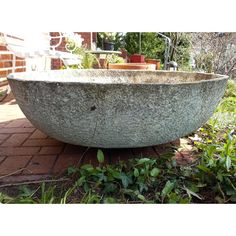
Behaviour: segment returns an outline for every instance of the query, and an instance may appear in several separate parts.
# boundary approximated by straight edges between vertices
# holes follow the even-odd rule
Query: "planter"
[[[92,70],[56,70],[41,72],[27,72],[15,73],[8,75],[9,83],[18,104],[26,116],[35,127],[52,137],[67,143],[92,147],[115,148],[141,147],[170,142],[193,132],[203,125],[212,115],[224,92],[228,77],[214,74],[182,72],[131,70],[120,70],[94,69]]]
[[[112,69],[129,70],[154,70],[156,69],[156,65],[152,64],[142,63],[113,63],[115,64],[110,63],[109,65],[108,63],[108,69]]]
[[[114,47],[115,43],[111,42],[103,42],[103,46],[104,50],[113,51],[114,51]]]
[[[143,55],[138,54],[134,54],[130,56],[130,62],[133,63],[145,63],[145,56]]]
[[[145,62],[149,64],[153,64],[156,65],[156,70],[160,70],[160,60],[158,59],[145,59]]]

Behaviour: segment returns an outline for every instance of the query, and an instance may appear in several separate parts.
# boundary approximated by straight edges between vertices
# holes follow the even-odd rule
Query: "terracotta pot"
[[[145,59],[144,55],[136,54],[134,54],[130,56],[130,62],[133,63],[145,63]]]
[[[121,63],[111,64],[112,63],[108,64],[108,69],[116,69],[133,70],[154,70],[156,69],[156,65],[152,64],[142,63]]]
[[[160,60],[158,59],[145,59],[145,62],[149,64],[155,64],[156,66],[156,70],[160,70]]]

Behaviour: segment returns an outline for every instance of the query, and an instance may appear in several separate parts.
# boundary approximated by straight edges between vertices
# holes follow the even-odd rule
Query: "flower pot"
[[[155,70],[156,68],[156,66],[152,64],[142,63],[113,63],[115,64],[112,63],[108,64],[108,69],[112,69],[129,70]]]
[[[134,54],[130,56],[130,62],[133,63],[145,63],[145,59],[144,55],[136,54]]]
[[[115,43],[111,42],[104,42],[103,45],[104,50],[113,51],[114,51],[114,47]]]
[[[160,60],[158,59],[145,59],[145,62],[149,64],[153,64],[156,65],[156,70],[160,70]]]

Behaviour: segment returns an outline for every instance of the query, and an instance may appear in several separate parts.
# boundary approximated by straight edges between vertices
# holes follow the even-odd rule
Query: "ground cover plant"
[[[99,166],[94,166],[87,164],[79,167],[73,166],[69,167],[67,173],[57,182],[53,182],[49,181],[44,183],[23,185],[22,186],[0,187],[0,202],[3,203],[232,203],[236,202],[236,86],[235,82],[231,80],[228,84],[225,94],[211,119],[203,126],[194,133],[182,139],[182,145],[173,147],[171,151],[163,154],[160,158],[154,159],[148,156],[132,159],[112,165],[106,165],[104,162],[104,154],[99,148],[96,155],[99,162]],[[188,161],[185,164],[181,160],[187,156]]]

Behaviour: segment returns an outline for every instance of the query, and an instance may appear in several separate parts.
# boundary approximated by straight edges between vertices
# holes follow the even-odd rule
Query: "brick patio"
[[[57,177],[67,170],[68,166],[89,163],[96,165],[97,163],[98,165],[96,156],[97,152],[97,148],[90,148],[68,144],[56,140],[48,136],[37,129],[27,120],[17,104],[12,94],[9,94],[0,104],[0,182],[17,182],[31,180],[39,180],[51,177]],[[151,147],[127,149],[104,149],[105,158],[105,162],[110,164],[120,160],[127,160],[128,158],[146,156],[159,157],[162,152],[170,151],[170,144]]]

